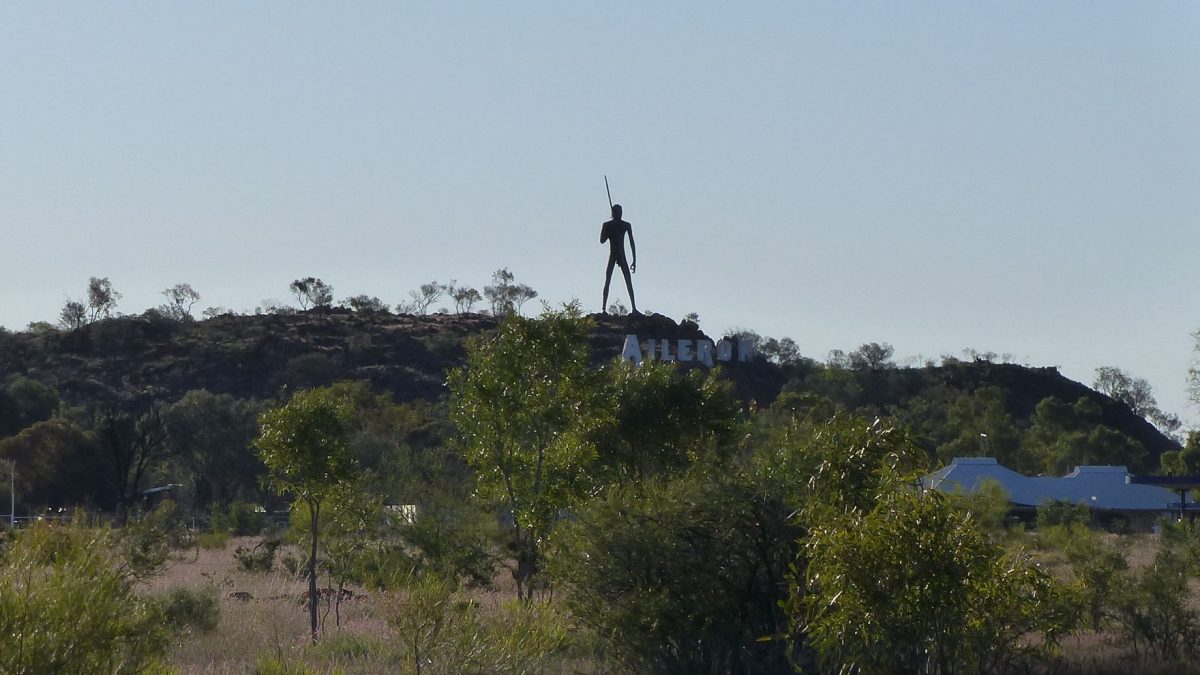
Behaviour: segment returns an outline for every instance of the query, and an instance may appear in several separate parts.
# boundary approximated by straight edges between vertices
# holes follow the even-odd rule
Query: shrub
[[[297,660],[278,655],[260,655],[255,662],[254,675],[320,675],[317,671]]]
[[[553,671],[553,661],[566,654],[571,644],[573,628],[567,618],[546,604],[519,601],[502,604],[494,614],[481,613],[477,603],[461,596],[452,582],[431,574],[416,578],[410,578],[404,590],[390,595],[386,610],[388,622],[398,637],[397,647],[402,664],[416,673],[428,672],[445,673],[474,672],[523,673]]]
[[[206,550],[223,550],[227,547],[230,537],[229,532],[217,532],[201,533],[195,536],[197,545]]]
[[[788,669],[786,642],[759,640],[783,632],[787,622],[779,603],[785,598],[787,566],[795,559],[798,531],[788,522],[792,510],[774,492],[748,476],[694,474],[664,483],[616,489],[579,512],[578,520],[563,524],[556,536],[560,547],[551,559],[551,571],[573,616],[610,640],[617,657],[634,672],[707,673],[782,672]]]
[[[420,510],[418,518],[398,528],[403,539],[420,552],[421,563],[436,573],[457,580],[464,580],[476,586],[490,586],[495,573],[497,561],[489,546],[486,527],[480,520],[481,513],[471,510],[447,506],[442,508]]]
[[[252,548],[248,548],[240,546],[235,549],[233,556],[243,571],[258,573],[264,573],[269,572],[273,569],[277,550],[281,544],[280,540],[270,539],[261,542]]]
[[[270,526],[268,515],[261,506],[241,501],[233,501],[223,509],[214,507],[210,515],[210,530],[214,532],[224,532],[237,536],[255,536],[260,534]]]
[[[161,658],[168,644],[160,612],[135,592],[135,580],[114,553],[114,534],[107,529],[91,530],[79,525],[60,527],[39,523],[20,533],[13,544],[5,547],[0,558],[0,673],[88,673],[163,672]]]
[[[232,534],[236,536],[257,536],[267,529],[270,523],[267,513],[261,506],[240,501],[235,501],[229,504],[228,510]]]
[[[1074,628],[1071,595],[1027,560],[1003,552],[939,492],[921,494],[900,487],[882,498],[869,513],[814,528],[807,541],[808,563],[805,585],[793,601],[803,610],[797,622],[831,671],[863,673],[917,673],[998,672],[1027,662],[1056,647],[1058,639]],[[1041,642],[1033,646],[1025,641],[1028,634],[1040,634]]]
[[[158,597],[160,609],[168,626],[177,631],[193,629],[203,632],[209,632],[217,627],[220,617],[220,607],[215,589],[210,587],[199,590],[177,586]]]
[[[386,650],[387,646],[378,639],[351,632],[342,632],[325,636],[314,645],[308,648],[308,652],[318,659],[324,660],[341,661],[367,658]]]
[[[1058,525],[1064,526],[1079,525],[1087,525],[1091,519],[1091,512],[1087,506],[1065,501],[1053,500],[1038,506],[1036,523],[1038,528],[1048,527]]]
[[[1197,639],[1200,635],[1200,618],[1195,610],[1190,607],[1188,590],[1189,564],[1174,551],[1169,548],[1160,551],[1154,562],[1116,599],[1115,622],[1120,636],[1133,647],[1134,654],[1139,656],[1142,647],[1165,659],[1177,657],[1183,652],[1192,657],[1197,653]]]
[[[159,573],[173,550],[192,546],[191,533],[182,519],[174,502],[167,500],[155,509],[129,521],[124,527],[117,531],[116,546],[125,558],[129,569],[133,574],[141,578],[153,576]]]

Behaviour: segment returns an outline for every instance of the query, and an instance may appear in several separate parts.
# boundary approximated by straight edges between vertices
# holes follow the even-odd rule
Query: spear
[[[608,199],[610,207],[610,212],[613,205],[608,180],[605,174],[604,178],[606,186],[606,191],[608,195]]]

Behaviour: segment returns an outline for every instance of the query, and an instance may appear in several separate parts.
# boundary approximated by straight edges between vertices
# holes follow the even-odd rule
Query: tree
[[[0,673],[153,673],[168,672],[163,660],[170,643],[161,611],[140,590],[135,575],[113,555],[119,546],[112,530],[87,528],[77,521],[65,526],[37,522],[0,550]]]
[[[1073,606],[1064,589],[1031,562],[991,544],[970,518],[936,490],[922,493],[894,484],[870,512],[858,517],[842,518],[814,527],[806,543],[808,557],[805,584],[790,603],[797,626],[814,646],[829,671],[869,674],[917,673],[1002,672],[1019,662],[1053,649],[1060,638],[1074,628]],[[1041,634],[1037,647],[1023,642],[1028,633]]]
[[[765,340],[760,349],[764,356],[770,361],[782,366],[793,365],[802,362],[799,347],[793,339],[789,337],[778,339],[772,337]]]
[[[427,313],[429,306],[438,300],[444,293],[447,288],[435,280],[430,282],[423,284],[417,290],[411,291],[409,295],[412,300],[411,307],[418,313],[423,315]]]
[[[512,510],[513,524],[511,543],[517,566],[513,573],[521,598],[532,599],[532,579],[539,569],[542,543],[561,510],[585,493],[593,478],[591,469],[598,455],[591,435],[608,419],[597,374],[591,368],[587,338],[591,323],[581,315],[578,305],[569,305],[562,311],[547,311],[538,320],[509,315],[493,334],[468,341],[466,364],[448,374],[451,418],[459,430],[458,442],[468,463],[477,471],[477,495]]]
[[[1140,471],[1144,466],[1147,454],[1144,446],[1139,442],[1116,430],[1101,424],[1101,411],[1094,401],[1082,396],[1073,406],[1053,397],[1049,397],[1039,403],[1031,419],[1031,425],[1021,444],[1033,465],[1048,473],[1063,473],[1075,466],[1093,464],[1109,464],[1124,465],[1134,472]]]
[[[228,394],[215,394],[205,390],[188,391],[179,401],[166,407],[162,413],[170,454],[179,459],[190,473],[195,507],[203,508],[211,502],[222,505],[238,500],[252,500],[258,495],[257,482],[264,469],[251,445],[258,434],[257,416],[262,407],[258,402],[237,399]]]
[[[355,413],[353,404],[344,387],[335,386],[299,391],[288,402],[265,411],[259,418],[261,433],[255,442],[260,457],[268,469],[267,485],[281,496],[291,496],[303,502],[310,514],[308,576],[308,599],[312,642],[316,642],[318,635],[318,605],[317,562],[321,505],[347,490],[357,474],[356,463],[349,449],[348,441]]]
[[[370,314],[387,313],[390,307],[377,297],[364,295],[358,295],[342,301],[353,310],[360,313]]]
[[[1193,405],[1200,407],[1200,329],[1191,335],[1196,342],[1194,348],[1194,352],[1192,365],[1188,368],[1187,379],[1189,397]]]
[[[785,598],[788,567],[795,559],[801,529],[790,521],[795,505],[787,501],[788,481],[756,471],[753,459],[722,464],[703,462],[674,477],[609,490],[574,511],[575,516],[554,533],[555,554],[550,563],[557,593],[561,593],[573,616],[603,636],[629,672],[695,674],[788,672],[787,643],[761,639],[784,632],[788,622],[780,604]]]
[[[0,438],[16,433],[37,422],[48,419],[63,405],[57,390],[36,380],[19,375],[15,375],[0,383]]]
[[[188,283],[179,283],[161,292],[168,302],[158,308],[160,313],[169,319],[176,321],[187,321],[192,320],[191,309],[201,297]]]
[[[456,286],[454,280],[448,284],[448,291],[455,304],[455,310],[457,314],[469,313],[474,305],[480,301],[482,297],[476,289],[466,286]]]
[[[716,371],[693,370],[685,371],[670,363],[648,360],[639,366],[619,359],[605,368],[611,400],[608,406],[616,411],[613,425],[604,427],[599,442],[600,463],[607,469],[609,480],[616,482],[640,481],[649,477],[677,472],[701,457],[728,454],[732,447],[740,409],[729,382]]]
[[[1164,412],[1158,405],[1148,381],[1142,378],[1136,378],[1119,368],[1106,366],[1097,368],[1093,388],[1124,404],[1134,413],[1152,422],[1165,434],[1173,437],[1182,425],[1181,420],[1176,415]]]
[[[151,469],[169,456],[170,450],[166,442],[166,433],[161,416],[161,408],[155,403],[143,414],[137,415],[107,405],[95,413],[95,431],[107,455],[115,491],[118,522],[124,524],[128,518],[130,509],[142,486],[143,481]]]
[[[895,367],[892,357],[895,349],[888,343],[880,343],[870,342],[862,345],[848,355],[850,369],[876,371]]]
[[[503,268],[493,273],[492,285],[484,287],[484,295],[491,305],[492,314],[499,317],[515,314],[519,314],[522,307],[527,301],[537,297],[538,293],[527,285],[514,283],[515,277],[507,268]]]
[[[0,460],[16,461],[16,489],[21,503],[30,508],[46,506],[65,507],[89,502],[99,496],[97,476],[104,468],[99,461],[99,448],[94,434],[82,430],[74,423],[64,417],[55,417],[34,423],[12,437],[0,438]],[[7,484],[4,489],[7,504]]]
[[[94,321],[100,318],[109,318],[122,295],[114,289],[108,278],[102,278],[90,277],[87,292],[87,301],[90,311],[88,321]]]
[[[997,458],[1000,463],[1017,471],[1039,473],[1043,468],[1037,460],[1031,457],[1021,442],[1021,435],[1008,411],[1005,392],[999,387],[989,386],[980,388],[969,394],[965,393],[953,399],[947,407],[947,417],[945,430],[951,437],[949,441],[937,448],[937,456],[945,463],[956,457],[984,456]]]
[[[292,292],[297,298],[302,310],[322,308],[328,308],[333,302],[333,287],[327,284],[317,277],[307,277],[292,282],[289,287]]]
[[[80,301],[68,299],[60,311],[59,326],[65,330],[75,330],[87,324],[87,307]]]

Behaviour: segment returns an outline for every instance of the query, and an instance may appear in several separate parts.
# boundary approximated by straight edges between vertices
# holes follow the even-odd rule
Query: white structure
[[[1064,477],[1028,477],[1002,466],[993,458],[955,458],[949,465],[922,478],[923,487],[949,493],[974,494],[986,480],[996,481],[1006,490],[1014,507],[1036,507],[1054,500],[1076,503],[1100,510],[1146,512],[1179,512],[1180,496],[1174,490],[1148,485],[1130,484],[1131,477],[1125,466],[1080,466]],[[1190,495],[1186,497],[1188,509],[1194,507],[1195,503]]]

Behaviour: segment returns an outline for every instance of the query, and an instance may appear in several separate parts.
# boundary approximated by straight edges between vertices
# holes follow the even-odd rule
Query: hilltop
[[[376,390],[389,392],[397,401],[436,400],[443,396],[446,370],[462,364],[465,339],[495,329],[496,319],[486,314],[420,315],[357,312],[334,308],[302,312],[249,315],[228,314],[201,321],[171,321],[152,314],[105,319],[72,330],[0,334],[0,379],[17,373],[56,388],[68,406],[114,405],[137,410],[154,402],[174,402],[190,391],[200,389],[241,399],[275,399],[285,387],[292,390],[347,379],[368,380]],[[1179,446],[1126,406],[1082,384],[1063,377],[1057,370],[973,360],[914,368],[889,367],[847,371],[842,379],[853,384],[853,395],[832,395],[846,406],[885,414],[917,398],[941,400],[986,389],[1002,391],[1006,409],[1018,426],[1027,428],[1038,404],[1050,396],[1071,404],[1083,398],[1094,403],[1102,423],[1143,444],[1150,458]],[[806,358],[778,364],[760,356],[750,361],[724,364],[723,371],[744,403],[766,407],[784,391],[829,390],[813,384],[814,372],[828,376],[819,363]],[[677,322],[663,315],[614,316],[596,313],[590,343],[597,364],[620,355],[626,335],[663,340],[718,340],[690,321]]]

